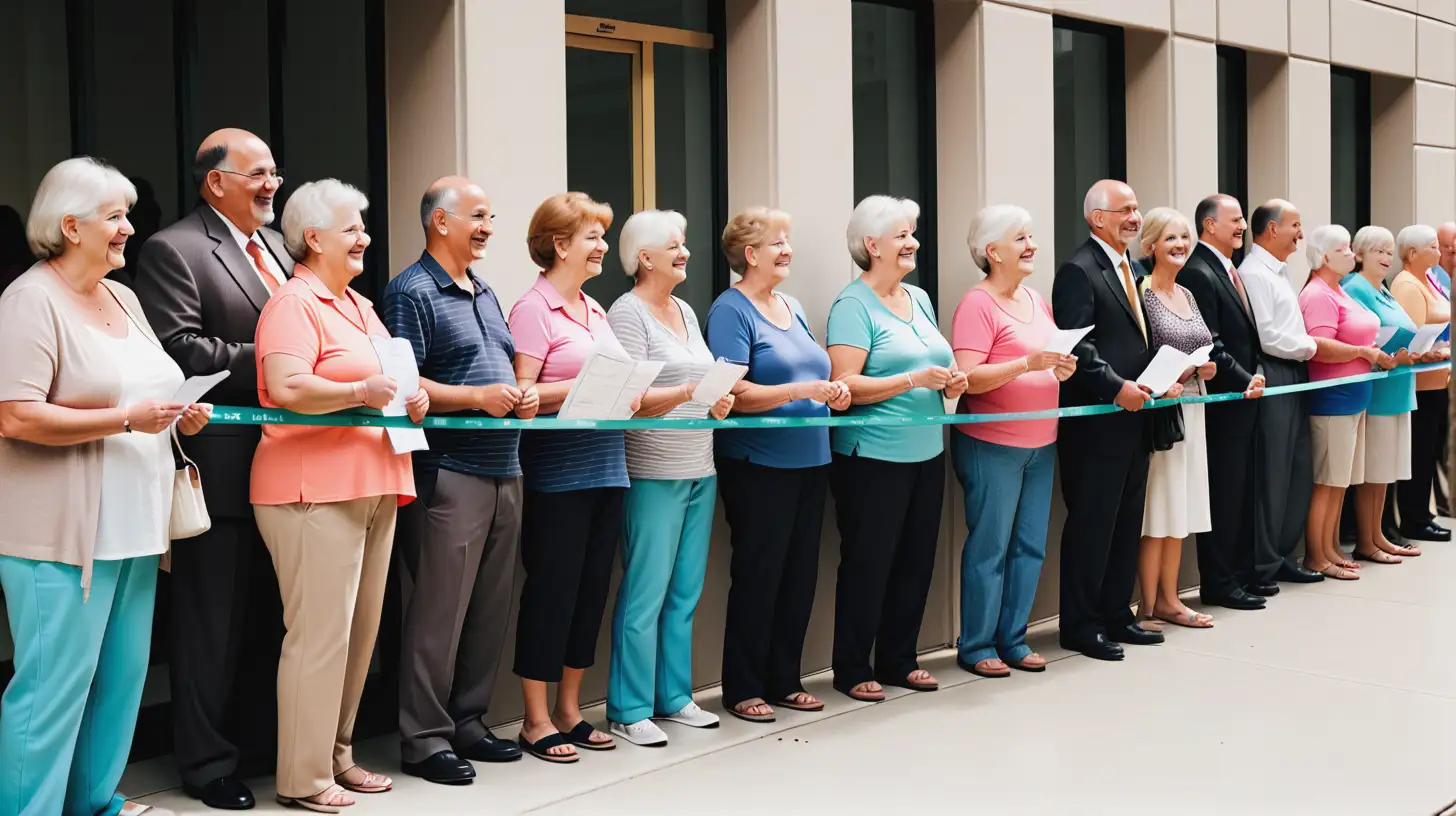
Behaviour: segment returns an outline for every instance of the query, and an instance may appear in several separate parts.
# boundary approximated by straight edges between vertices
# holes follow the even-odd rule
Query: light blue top
[[[1381,349],[1391,355],[1408,346],[1417,331],[1414,323],[1384,285],[1378,290],[1358,273],[1351,273],[1342,280],[1342,288],[1355,300],[1379,318],[1381,327],[1395,326],[1397,331]],[[1366,411],[1370,416],[1392,416],[1416,410],[1416,394],[1415,379],[1408,366],[1394,370],[1391,376],[1372,382],[1372,398]]]
[[[928,295],[918,287],[902,284],[912,298],[912,319],[907,322],[889,309],[866,283],[857,279],[844,289],[833,304],[828,318],[827,345],[844,345],[868,351],[861,374],[870,378],[899,377],[932,366],[951,367],[954,361],[953,349],[940,333]],[[922,462],[943,453],[944,430],[939,424],[910,427],[872,426],[865,427],[847,426],[831,429],[832,452],[894,462]],[[851,406],[845,413],[849,416],[918,417],[945,413],[941,392],[919,387],[877,403]]]

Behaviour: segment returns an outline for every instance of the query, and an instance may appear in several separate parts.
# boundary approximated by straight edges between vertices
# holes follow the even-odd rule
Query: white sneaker
[[[644,719],[634,723],[626,724],[611,722],[609,728],[611,733],[639,746],[650,747],[661,747],[666,745],[668,741],[667,734],[649,719]]]
[[[657,718],[696,728],[717,728],[720,722],[719,716],[701,709],[696,703],[691,701],[679,711],[664,717]]]

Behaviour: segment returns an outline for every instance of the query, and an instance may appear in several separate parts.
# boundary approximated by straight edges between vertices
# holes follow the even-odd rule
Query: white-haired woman
[[[1442,443],[1443,418],[1448,410],[1449,368],[1415,374],[1416,408],[1411,421],[1411,477],[1396,487],[1400,536],[1411,541],[1451,541],[1451,531],[1435,523],[1431,508],[1431,499]],[[1417,327],[1449,323],[1451,318],[1450,302],[1432,283],[1426,271],[1437,268],[1440,252],[1436,231],[1427,225],[1411,225],[1401,230],[1394,241],[1401,270],[1390,283],[1391,294]],[[1442,343],[1442,347],[1422,355],[1416,362],[1435,362],[1450,359],[1449,343]]]
[[[1416,407],[1415,378],[1406,370],[1371,384],[1371,397],[1366,413],[1364,480],[1355,490],[1354,508],[1357,532],[1355,559],[1384,564],[1400,563],[1400,556],[1419,556],[1421,550],[1389,541],[1382,529],[1382,516],[1389,487],[1398,480],[1408,480],[1411,475],[1411,415]],[[1381,349],[1394,356],[1398,365],[1409,365],[1413,360],[1407,349],[1416,332],[1416,326],[1385,285],[1395,258],[1395,238],[1382,226],[1364,226],[1357,232],[1351,245],[1359,268],[1343,278],[1342,289],[1377,318],[1381,327],[1395,330]]]
[[[1306,568],[1340,580],[1358,579],[1357,564],[1346,557],[1338,542],[1338,524],[1346,488],[1364,481],[1366,414],[1372,391],[1370,381],[1321,388],[1309,392],[1311,443],[1315,483],[1306,526]],[[1394,366],[1394,358],[1372,345],[1379,330],[1379,318],[1361,306],[1342,289],[1339,282],[1355,268],[1355,258],[1348,230],[1338,225],[1325,225],[1312,230],[1306,240],[1307,261],[1313,270],[1298,300],[1309,336],[1326,340],[1309,364],[1311,383],[1370,372],[1372,363],[1387,369]]]
[[[951,436],[953,465],[963,491],[968,530],[961,556],[961,615],[957,657],[960,668],[985,677],[1008,677],[1012,668],[1039,673],[1048,662],[1025,643],[1027,625],[1045,553],[1055,463],[1057,420],[1043,420],[958,424]],[[987,277],[964,295],[953,316],[952,342],[957,368],[965,373],[968,388],[958,407],[959,413],[980,414],[1056,410],[1061,383],[1075,372],[1076,357],[1044,350],[1057,327],[1047,300],[1023,283],[1033,272],[1037,249],[1029,213],[1019,206],[997,205],[983,209],[972,222],[967,239],[972,259]]]
[[[835,688],[856,700],[874,703],[885,699],[884,684],[920,691],[936,691],[939,682],[917,663],[918,637],[934,566],[944,486],[943,429],[935,425],[900,428],[882,426],[836,427],[831,433],[831,482],[841,540],[832,657]],[[955,371],[952,349],[941,335],[929,296],[903,279],[916,268],[918,205],[910,199],[876,195],[863,199],[853,211],[847,229],[847,250],[862,274],[838,295],[828,317],[827,340],[832,379],[846,384],[851,394],[850,416],[910,418],[944,413],[943,397],[958,398],[965,390],[965,376]]]
[[[623,503],[622,576],[614,612],[607,709],[611,732],[637,745],[665,745],[668,736],[652,721],[654,717],[698,728],[717,726],[719,717],[699,708],[692,700],[691,657],[693,617],[703,586],[716,501],[712,430],[646,430],[625,433],[626,464],[631,483]],[[650,210],[631,215],[620,232],[619,251],[624,272],[635,281],[633,289],[615,300],[607,318],[621,346],[633,359],[663,362],[663,367],[642,402],[637,417],[725,418],[735,403],[731,393],[711,406],[691,401],[696,386],[714,362],[691,306],[671,293],[687,278],[686,220],[678,212]]]
[[[279,666],[279,732],[277,788],[279,802],[320,812],[334,812],[355,802],[342,788],[358,793],[380,793],[393,786],[389,777],[364,770],[353,762],[352,742],[355,719],[377,633],[398,507],[416,497],[410,455],[395,454],[383,428],[267,425],[255,455],[251,473],[251,498],[259,529],[272,558],[282,594],[286,631]],[[282,219],[285,245],[297,263],[294,276],[273,295],[260,316],[255,338],[260,405],[305,414],[323,414],[362,407],[382,409],[394,399],[398,384],[383,372],[371,339],[389,336],[369,301],[348,286],[364,270],[363,257],[370,240],[362,222],[368,199],[352,186],[328,178],[300,186],[288,201]],[[427,393],[420,388],[406,400],[410,419],[420,422],[430,406]]]
[[[1209,494],[1207,445],[1203,404],[1191,403],[1162,409],[1150,419],[1155,428],[1171,428],[1174,420],[1181,420],[1182,438],[1178,442],[1155,433],[1155,450],[1151,457],[1138,567],[1140,593],[1139,608],[1140,626],[1159,632],[1164,621],[1192,628],[1211,627],[1212,616],[1191,611],[1179,598],[1178,581],[1183,540],[1190,535],[1212,530]],[[1187,218],[1173,208],[1159,207],[1146,214],[1140,234],[1140,250],[1152,263],[1151,272],[1140,287],[1149,338],[1149,351],[1155,353],[1164,345],[1187,354],[1213,343],[1213,337],[1191,292],[1175,281],[1195,246],[1195,235]],[[1177,398],[1187,390],[1206,394],[1202,383],[1217,375],[1216,364],[1209,362],[1186,372],[1169,391],[1156,397]],[[1224,489],[1241,490],[1243,485],[1225,485]]]
[[[141,813],[147,808],[126,802],[116,789],[127,761],[147,671],[159,557],[168,550],[174,468],[168,432],[175,420],[183,433],[196,434],[210,418],[207,404],[185,406],[171,401],[184,376],[160,346],[131,290],[104,277],[124,265],[125,246],[133,231],[126,214],[137,198],[133,185],[116,169],[82,156],[58,163],[42,179],[26,224],[29,248],[40,261],[16,279],[0,299],[0,467],[6,481],[0,500],[0,580],[14,644],[14,674],[0,703],[0,814]]]

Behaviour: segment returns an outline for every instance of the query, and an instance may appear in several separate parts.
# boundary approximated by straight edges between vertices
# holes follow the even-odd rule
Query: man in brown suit
[[[258,427],[221,425],[189,439],[185,447],[202,472],[212,527],[208,534],[173,544],[171,575],[171,689],[175,755],[186,792],[214,809],[250,809],[255,799],[238,777],[243,746],[261,768],[269,767],[276,740],[276,670],[282,634],[281,610],[275,574],[254,522],[249,496],[250,464],[260,436]],[[192,213],[151,237],[142,248],[133,285],[149,320],[166,349],[188,376],[231,372],[209,396],[217,404],[257,406],[257,382],[253,342],[256,323],[268,298],[293,272],[281,235],[265,226],[273,220],[273,199],[282,183],[268,145],[249,132],[227,128],[209,135],[197,152],[194,171],[202,200]]]

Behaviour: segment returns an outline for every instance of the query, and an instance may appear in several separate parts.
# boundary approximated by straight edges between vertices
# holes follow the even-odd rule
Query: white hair
[[[1016,205],[1002,204],[987,207],[981,210],[972,221],[967,236],[967,242],[974,263],[984,271],[989,271],[990,264],[986,249],[987,245],[1005,240],[1013,234],[1024,229],[1029,230],[1032,225],[1032,219],[1028,211]]]
[[[634,278],[639,268],[641,250],[665,248],[675,233],[683,234],[685,240],[686,218],[678,212],[670,210],[644,210],[631,215],[622,227],[618,240],[618,253],[626,275]]]
[[[1351,242],[1351,236],[1346,228],[1337,224],[1329,224],[1314,228],[1307,236],[1305,246],[1306,258],[1309,269],[1313,272],[1325,266],[1326,255],[1340,245]]]
[[[1359,229],[1355,234],[1352,241],[1352,249],[1358,257],[1363,257],[1366,252],[1387,246],[1394,250],[1395,246],[1395,240],[1390,231],[1382,226],[1374,225],[1367,225]]]
[[[1110,193],[1106,185],[1094,184],[1088,191],[1084,198],[1083,210],[1084,220],[1090,223],[1094,211],[1106,209],[1110,202]]]
[[[325,229],[335,226],[341,211],[356,210],[362,214],[368,208],[368,199],[363,193],[353,186],[335,179],[330,178],[303,184],[293,192],[286,204],[281,223],[285,244],[290,255],[297,261],[303,261],[308,251],[305,234],[308,229]]]
[[[911,199],[879,195],[871,195],[862,200],[855,208],[850,218],[846,232],[848,250],[855,264],[861,269],[867,271],[871,265],[871,257],[865,245],[865,238],[878,238],[886,235],[897,222],[905,220],[913,231],[921,211],[919,205]]]
[[[427,190],[422,198],[420,211],[421,223],[427,234],[431,228],[434,211],[438,209],[452,215],[457,215],[455,209],[459,202],[459,189],[453,184],[436,189]]]
[[[134,185],[118,170],[94,158],[82,156],[61,161],[50,169],[42,179],[31,207],[26,226],[26,237],[30,249],[38,259],[44,260],[59,256],[66,246],[61,223],[69,215],[83,221],[95,217],[101,207],[117,197],[123,198],[128,209],[136,203],[137,195]]]
[[[1438,240],[1437,233],[1433,227],[1423,224],[1414,224],[1403,228],[1395,238],[1395,247],[1397,259],[1404,265],[1406,261],[1408,253],[1413,249],[1426,246]]]

